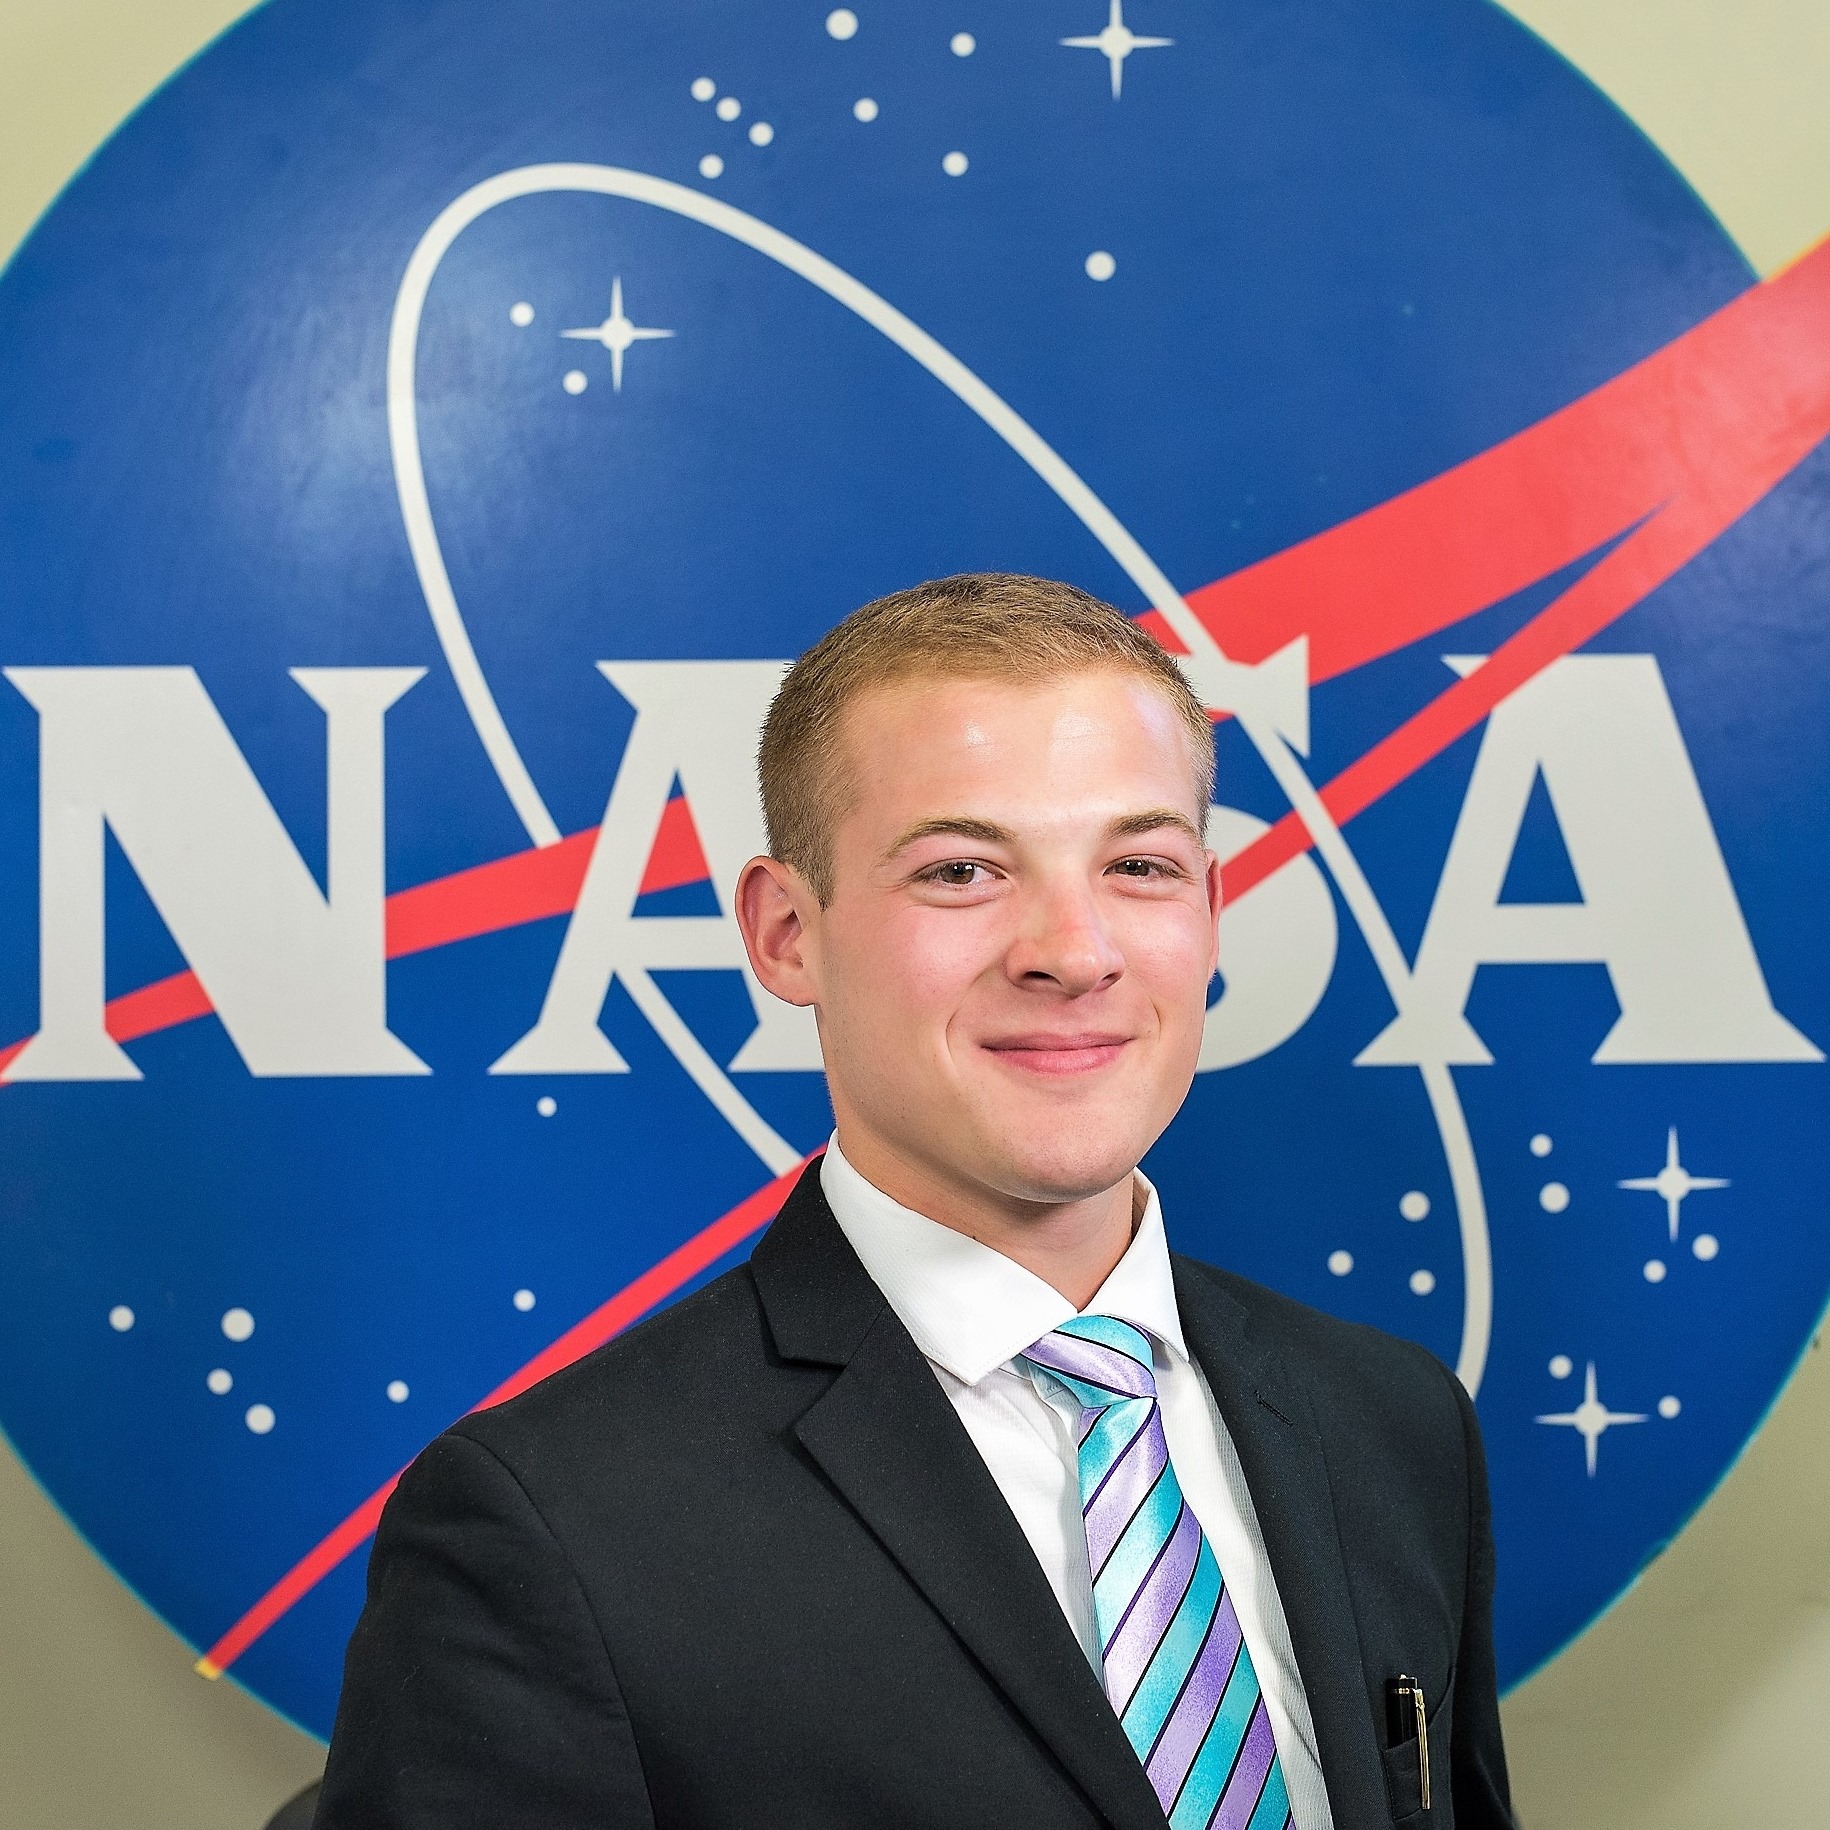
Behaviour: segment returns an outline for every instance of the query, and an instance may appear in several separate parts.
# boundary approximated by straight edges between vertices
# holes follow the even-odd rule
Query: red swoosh
[[[1343,825],[1478,724],[1511,692],[1610,624],[1704,549],[1830,434],[1830,240],[1618,377],[1488,451],[1348,521],[1190,594],[1188,602],[1232,657],[1256,662],[1306,632],[1314,681],[1332,678],[1482,611],[1618,538],[1619,544],[1464,679],[1456,681],[1322,788],[1322,801]],[[595,830],[398,893],[388,900],[388,957],[395,958],[568,911],[575,904]],[[482,1402],[497,1403],[610,1338],[768,1222],[793,1176],[768,1184],[613,1297]],[[216,1676],[372,1532],[394,1483],[390,1480],[296,1565],[198,1663]],[[109,1003],[108,1033],[124,1042],[208,1013],[211,1005],[193,974],[183,972]],[[1310,844],[1295,815],[1287,815],[1226,865],[1226,894],[1243,895]],[[673,802],[641,885],[647,891],[703,878],[704,863],[683,802]],[[1179,646],[1153,613],[1143,619],[1172,648]],[[0,1053],[2,1068],[24,1042]]]
[[[502,1403],[605,1343],[771,1221],[805,1164],[801,1164],[759,1190],[652,1267],[561,1336],[473,1407],[474,1412]],[[284,1576],[197,1661],[196,1669],[206,1677],[217,1678],[253,1643],[373,1533],[400,1476],[388,1480]]]

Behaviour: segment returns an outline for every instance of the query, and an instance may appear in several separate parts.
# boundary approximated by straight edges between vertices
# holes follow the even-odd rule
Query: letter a
[[[1621,1014],[1593,1057],[1598,1064],[1821,1061],[1822,1053],[1775,1010],[1655,658],[1651,655],[1585,654],[1562,658],[1503,702],[1489,720],[1423,936],[1404,1009],[1358,1057],[1358,1064],[1490,1063],[1493,1058],[1464,1015],[1477,967],[1490,963],[1601,962],[1607,967]],[[1500,897],[1534,782],[1541,771],[1583,900],[1565,904],[1505,904]],[[1449,665],[1467,676],[1481,658],[1449,657]]]

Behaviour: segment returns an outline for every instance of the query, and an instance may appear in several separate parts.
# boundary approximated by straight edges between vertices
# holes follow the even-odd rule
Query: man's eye
[[[973,862],[954,860],[934,867],[924,874],[928,881],[950,887],[970,887],[980,880],[981,866]]]
[[[1120,860],[1110,867],[1113,872],[1141,881],[1160,881],[1182,874],[1162,859],[1143,857],[1133,857]]]

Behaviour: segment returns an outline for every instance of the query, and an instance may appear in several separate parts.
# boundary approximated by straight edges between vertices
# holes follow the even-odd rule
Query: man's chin
[[[986,1168],[984,1180],[1008,1198],[1045,1207],[1063,1206],[1102,1195],[1130,1176],[1143,1152],[1115,1142],[1103,1148],[1062,1151],[1059,1139],[1039,1141],[1035,1151],[1011,1151],[1007,1139]]]
[[[1115,1100],[1109,1094],[1082,1100],[1063,1099],[1052,1088],[1040,1098],[985,1098],[973,1102],[968,1122],[987,1181],[1012,1198],[1055,1205],[1087,1199],[1111,1189],[1131,1173],[1169,1120],[1151,1117],[1160,1106],[1155,1098]]]

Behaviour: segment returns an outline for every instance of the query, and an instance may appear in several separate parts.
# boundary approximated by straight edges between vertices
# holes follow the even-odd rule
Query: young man
[[[1116,611],[1063,584],[975,575],[915,588],[861,609],[795,664],[767,719],[759,761],[772,856],[750,861],[736,909],[761,984],[817,1015],[837,1130],[746,1265],[505,1407],[469,1418],[432,1445],[406,1476],[381,1525],[320,1805],[319,1830],[874,1830],[1141,1830],[1510,1827],[1490,1637],[1491,1549],[1484,1468],[1471,1405],[1428,1353],[1168,1253],[1156,1192],[1136,1168],[1191,1086],[1217,944],[1219,866],[1202,839],[1214,765],[1209,722],[1169,657]]]

